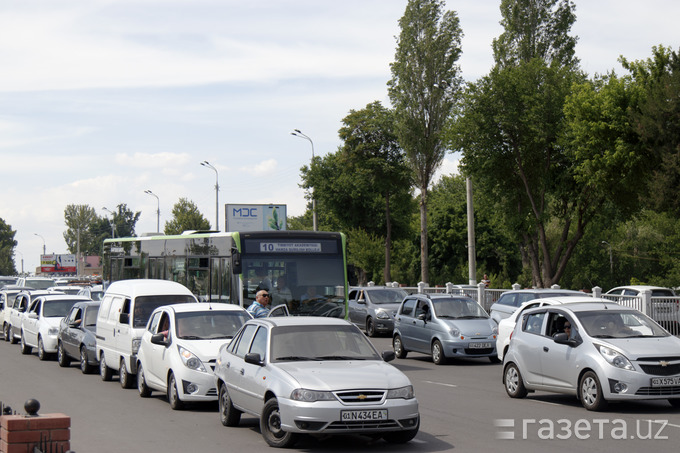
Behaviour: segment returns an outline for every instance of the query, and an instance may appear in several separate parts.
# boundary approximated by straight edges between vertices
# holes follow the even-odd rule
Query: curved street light
[[[115,213],[105,207],[102,207],[102,210],[111,214],[112,215],[111,226],[111,237],[114,238],[115,238],[115,225],[114,221],[115,217]]]
[[[157,199],[157,232],[160,233],[160,206],[159,197],[150,190],[146,190],[143,192],[154,197]]]
[[[207,161],[204,161],[199,164],[205,167],[214,170],[216,177],[215,189],[216,195],[216,217],[215,228],[220,232],[219,217],[219,194],[218,196],[219,188],[219,178],[217,169]]]
[[[312,160],[310,166],[310,168],[312,163],[313,165],[315,154],[314,149],[314,145],[312,140],[310,137],[303,133],[298,129],[294,129],[291,135],[308,140],[310,142],[312,151]],[[316,206],[316,202],[314,194],[314,189],[312,186],[312,199],[313,221],[313,230],[317,232],[317,219]]]
[[[43,242],[43,255],[46,255],[46,246],[45,239],[40,235],[36,233],[33,234],[41,238]]]

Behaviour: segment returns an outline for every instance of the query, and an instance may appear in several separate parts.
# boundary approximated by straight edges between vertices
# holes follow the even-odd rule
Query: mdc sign
[[[286,230],[286,205],[269,205],[247,204],[226,204],[226,231],[257,231]]]

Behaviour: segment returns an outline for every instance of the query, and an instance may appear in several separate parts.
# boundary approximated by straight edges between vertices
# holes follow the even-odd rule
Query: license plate
[[[491,348],[492,346],[492,344],[487,342],[483,343],[470,343],[469,346],[470,349],[482,349]]]
[[[651,378],[651,387],[663,387],[676,386],[680,385],[680,376],[673,376],[675,377],[655,378]]]
[[[387,420],[388,416],[388,410],[350,410],[346,411],[341,411],[341,421],[354,421],[377,420]]]

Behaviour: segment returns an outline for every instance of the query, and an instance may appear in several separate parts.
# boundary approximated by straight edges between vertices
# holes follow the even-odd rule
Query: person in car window
[[[258,318],[265,317],[269,314],[269,310],[268,306],[270,301],[270,293],[266,290],[259,290],[256,295],[256,300],[249,306],[247,310],[254,318]]]
[[[289,304],[292,300],[292,294],[290,288],[287,287],[286,276],[279,276],[277,280],[277,284],[275,289],[272,293],[272,306],[283,304]]]

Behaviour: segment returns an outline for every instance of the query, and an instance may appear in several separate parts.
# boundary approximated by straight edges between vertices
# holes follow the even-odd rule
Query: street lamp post
[[[115,238],[115,225],[114,221],[115,217],[115,213],[105,207],[103,207],[102,210],[111,214],[112,215],[111,226],[111,237],[114,238]]]
[[[612,248],[610,243],[604,240],[600,243],[608,245],[609,250],[610,268],[610,274],[614,275],[613,274],[613,261]]]
[[[314,145],[312,140],[310,137],[303,133],[298,129],[294,129],[291,135],[305,139],[309,141],[311,145],[312,151],[312,160],[310,166],[313,164],[315,155],[314,150]],[[312,186],[312,200],[313,222],[313,230],[317,232],[317,223],[316,202],[314,193],[314,189]]]
[[[23,255],[20,251],[16,250],[15,252],[20,254],[21,256],[21,274],[23,277],[24,273],[24,259]]]
[[[216,168],[207,161],[204,161],[199,164],[215,171],[216,177],[215,191],[216,193],[216,219],[215,228],[220,232],[219,217],[219,194],[218,196],[219,188],[219,181],[218,172]]]
[[[157,232],[161,233],[160,232],[160,206],[159,197],[150,190],[145,190],[144,193],[148,194],[156,198],[157,200]]]
[[[33,234],[41,238],[43,242],[43,255],[46,255],[46,246],[45,239],[40,235],[36,233]]]

